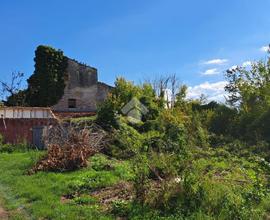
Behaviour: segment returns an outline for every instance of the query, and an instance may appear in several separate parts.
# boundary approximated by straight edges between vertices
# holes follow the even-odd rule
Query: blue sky
[[[190,93],[194,95],[204,90],[210,96],[220,96],[220,87],[224,84],[223,74],[224,70],[234,65],[257,59],[265,59],[267,54],[260,49],[270,43],[270,19],[269,12],[270,0],[219,0],[190,1],[174,0],[87,0],[48,0],[44,1],[30,0],[0,0],[0,75],[1,79],[8,79],[11,71],[23,71],[27,77],[32,74],[34,67],[33,57],[35,48],[40,44],[52,46],[63,50],[66,55],[95,67],[99,69],[99,79],[112,85],[116,77],[120,75],[137,82],[154,77],[158,75],[175,73],[182,82],[190,86]]]

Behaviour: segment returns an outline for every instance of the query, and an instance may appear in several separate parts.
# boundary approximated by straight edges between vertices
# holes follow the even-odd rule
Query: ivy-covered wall
[[[26,103],[30,106],[51,106],[55,104],[60,100],[63,95],[65,86],[65,80],[67,76],[66,72],[67,66],[67,59],[61,50],[57,50],[51,47],[42,45],[37,47],[34,60],[35,62],[35,70],[32,76],[27,80],[28,84],[28,88],[26,94]]]
[[[97,109],[97,105],[105,99],[111,87],[103,83],[98,83],[97,69],[78,62],[65,56],[61,50],[57,50],[51,47],[42,45],[37,47],[34,60],[35,62],[35,70],[28,80],[28,87],[26,90],[22,90],[8,98],[5,104],[9,106],[21,106],[44,107],[51,107],[57,111],[94,111]],[[76,100],[76,106],[71,110],[68,103],[70,99]]]

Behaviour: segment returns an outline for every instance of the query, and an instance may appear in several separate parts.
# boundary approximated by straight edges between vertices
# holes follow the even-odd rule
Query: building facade
[[[98,79],[97,69],[88,66],[71,59],[68,59],[67,75],[66,86],[64,91],[64,95],[56,105],[52,106],[53,111],[58,112],[96,112],[98,104],[104,101],[112,87],[104,83],[99,82]]]
[[[39,148],[43,148],[44,144],[43,138],[45,134],[46,130],[50,126],[57,124],[57,120],[54,115],[50,108],[34,107],[0,107],[0,133],[3,137],[5,143],[17,144],[18,143],[26,143],[35,146]]]

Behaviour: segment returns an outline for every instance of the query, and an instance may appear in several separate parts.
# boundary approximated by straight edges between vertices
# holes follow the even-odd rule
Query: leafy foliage
[[[109,142],[102,150],[102,154],[97,154],[89,158],[83,169],[70,174],[72,178],[60,177],[65,179],[66,188],[61,190],[66,192],[64,197],[68,204],[78,207],[86,207],[91,209],[91,215],[103,216],[105,212],[107,217],[133,219],[268,219],[270,209],[269,203],[270,139],[269,133],[270,115],[270,82],[270,61],[254,63],[250,70],[242,68],[227,72],[228,84],[226,88],[229,93],[229,105],[212,102],[207,103],[203,100],[186,100],[187,87],[182,85],[178,91],[174,91],[175,99],[172,105],[165,101],[165,89],[168,82],[165,77],[158,82],[158,95],[149,83],[137,85],[122,78],[117,79],[114,88],[106,101],[99,106],[97,117],[72,120],[73,125],[89,125],[96,122],[111,133]],[[134,98],[142,103],[148,110],[139,121],[135,123],[129,120],[129,116],[123,111],[123,107]],[[31,191],[34,195],[24,195],[24,197],[43,201],[43,197],[39,193]],[[48,218],[58,216],[49,212],[49,216],[43,213],[39,216]],[[51,178],[50,174],[44,173],[32,175],[46,175]],[[72,145],[80,144],[76,140]],[[84,214],[86,209],[81,209]],[[69,175],[58,173],[57,175]]]
[[[20,72],[12,72],[10,82],[6,82],[0,81],[0,82],[2,89],[2,97],[3,95],[5,99],[7,95],[7,100],[4,101],[4,104],[8,106],[18,106],[25,105],[25,95],[26,95],[24,90],[20,90],[22,89],[21,86],[24,75],[24,73]]]
[[[155,96],[154,90],[152,88],[149,84],[144,84],[141,86],[136,86],[131,82],[127,81],[123,78],[118,78],[115,83],[115,87],[112,89],[111,93],[107,99],[99,108],[97,112],[97,121],[105,127],[112,127],[117,128],[118,124],[118,120],[119,116],[124,115],[121,109],[133,99],[131,98],[136,98],[148,109],[148,113],[142,117],[144,121],[151,119],[154,119],[158,116],[160,108],[158,104],[159,104],[159,100]]]
[[[4,143],[4,140],[3,135],[0,134],[0,153],[7,153],[22,152],[26,152],[32,149],[31,146],[29,146],[25,140],[23,140],[19,143],[15,144]]]
[[[115,128],[114,143],[111,147],[111,156],[131,159],[133,164],[135,197],[133,206],[129,210],[129,217],[133,216],[132,211],[139,210],[144,216],[158,216],[181,219],[208,218],[233,219],[259,219],[265,215],[266,211],[262,206],[265,200],[269,196],[267,170],[268,165],[263,165],[260,158],[269,158],[268,140],[269,142],[268,122],[269,110],[266,88],[269,73],[267,65],[258,64],[253,66],[252,72],[238,69],[246,72],[230,78],[227,89],[230,93],[231,103],[237,103],[237,105],[229,106],[215,102],[205,103],[199,100],[186,100],[186,86],[181,86],[178,93],[173,108],[167,109],[159,105],[159,99],[154,95],[147,95],[147,103],[155,103],[153,108],[156,112],[153,117],[144,117],[140,124],[130,124],[120,108],[132,97],[136,97],[141,100],[144,89],[122,79],[117,81],[116,86],[107,102],[103,107],[110,103],[109,109],[113,109],[112,118],[117,126],[111,125]],[[254,91],[259,95],[256,99],[252,98]],[[104,123],[110,124],[110,119]],[[237,90],[237,95],[233,93]],[[252,100],[257,100],[255,104]]]
[[[67,59],[64,55],[62,51],[53,49],[53,48],[46,46],[38,46],[35,52],[35,69],[34,73],[28,80],[28,85],[26,102],[31,106],[51,106],[57,103],[57,102],[62,96],[64,92],[65,84],[66,73],[67,63]]]
[[[7,99],[5,104],[11,106],[39,106],[44,107],[51,106],[57,103],[63,95],[65,86],[65,80],[67,76],[66,71],[68,58],[64,56],[63,52],[61,50],[57,50],[51,47],[41,45],[36,48],[34,62],[35,60],[35,70],[34,72],[27,81],[28,83],[28,89],[22,90],[19,86],[21,82],[22,73],[18,72],[17,75],[12,76],[12,81],[9,86],[6,82],[4,88],[8,91],[9,95]]]
[[[262,140],[269,140],[269,135],[266,134],[268,128],[266,124],[268,118],[267,116],[270,109],[270,58],[265,62],[261,61],[253,63],[251,69],[241,68],[239,67],[235,70],[232,71],[228,70],[226,76],[229,82],[225,89],[229,92],[229,98],[228,102],[238,110],[238,124],[234,123],[237,129],[237,135],[244,139],[254,143],[254,142]]]

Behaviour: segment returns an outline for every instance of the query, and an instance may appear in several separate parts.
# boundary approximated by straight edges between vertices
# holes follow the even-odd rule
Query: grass
[[[90,116],[75,118],[70,119],[71,122],[74,123],[92,123],[96,120],[96,116],[94,115],[95,116]]]
[[[178,211],[161,212],[153,208],[146,207],[137,207],[125,200],[116,200],[120,197],[115,194],[111,210],[104,206],[101,198],[107,198],[110,189],[120,190],[116,186],[122,187],[121,183],[129,183],[135,179],[132,171],[130,160],[122,161],[109,158],[101,153],[90,158],[88,167],[77,171],[61,173],[40,172],[30,176],[26,172],[45,153],[36,151],[5,153],[0,153],[0,204],[4,204],[14,220],[36,219],[40,220],[47,219],[113,219],[117,216],[127,216],[132,219],[168,219],[178,219],[182,218],[189,219],[210,219],[219,216],[219,219],[230,219],[236,215],[241,219],[260,219],[270,213],[269,198],[269,181],[268,174],[270,170],[270,165],[256,156],[247,159],[239,157],[219,149],[205,151],[200,149],[193,151],[193,158],[187,171],[185,182],[181,186],[179,197]],[[96,192],[101,192],[97,198],[93,196]],[[189,209],[190,213],[182,212]]]
[[[0,154],[0,196],[5,203],[5,207],[11,212],[13,219],[19,219],[16,213],[17,209],[25,214],[20,219],[113,219],[111,215],[103,212],[97,202],[92,202],[86,205],[75,201],[79,199],[69,202],[61,202],[62,196],[84,188],[93,189],[114,184],[121,180],[133,178],[126,162],[120,162],[108,159],[102,155],[98,155],[94,156],[91,165],[87,168],[78,171],[63,173],[50,173],[40,172],[31,176],[27,175],[27,171],[43,153],[34,151],[30,151],[23,153],[14,153],[10,154],[4,153]],[[108,165],[110,170],[106,170]]]

